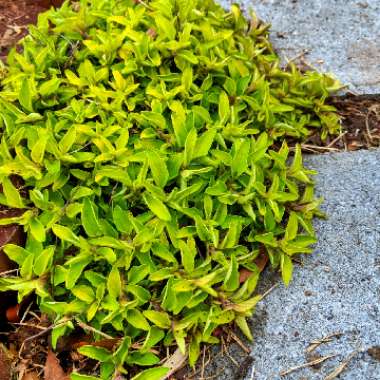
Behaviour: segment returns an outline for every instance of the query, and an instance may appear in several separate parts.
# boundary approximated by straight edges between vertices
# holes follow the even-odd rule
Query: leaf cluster
[[[324,136],[336,133],[340,127],[334,109],[325,104],[326,97],[339,86],[331,77],[314,72],[301,73],[293,64],[283,70],[268,40],[268,27],[253,19],[247,22],[237,5],[227,12],[210,0],[154,0],[146,2],[123,0],[81,0],[40,15],[37,26],[31,26],[19,52],[15,48],[9,55],[0,93],[0,162],[1,204],[25,211],[19,216],[0,220],[1,225],[15,223],[23,226],[27,236],[25,248],[10,244],[3,249],[20,267],[19,276],[0,279],[0,290],[17,290],[20,300],[31,292],[37,293],[39,307],[56,322],[51,341],[54,347],[59,337],[73,330],[77,321],[90,325],[98,331],[121,339],[115,351],[91,345],[80,347],[80,353],[100,362],[99,378],[107,380],[134,367],[152,367],[138,373],[134,379],[160,379],[167,371],[158,364],[164,355],[163,347],[178,346],[194,366],[202,344],[219,342],[213,333],[218,326],[234,322],[251,339],[251,333],[246,321],[261,297],[254,292],[261,272],[254,261],[262,250],[267,254],[273,267],[281,269],[285,284],[291,280],[293,255],[310,252],[315,236],[311,222],[321,202],[313,196],[312,171],[304,169],[299,145],[290,160],[287,138],[303,139],[316,131]],[[23,180],[22,192],[14,183],[15,176]],[[246,269],[252,274],[242,282],[240,272]],[[74,373],[73,379],[90,378]]]

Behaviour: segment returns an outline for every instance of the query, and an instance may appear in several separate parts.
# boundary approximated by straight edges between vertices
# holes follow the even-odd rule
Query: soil
[[[64,0],[0,0],[0,59],[4,59],[10,48],[21,38],[27,34],[27,25],[31,24],[36,22],[39,13],[48,9],[52,6],[59,6]]]
[[[335,107],[341,118],[341,134],[338,136],[328,136],[326,140],[322,141],[317,129],[302,145],[304,153],[320,153],[344,151],[352,151],[362,149],[369,149],[380,146],[380,94],[366,95],[354,95],[349,93],[343,96],[334,96],[328,99],[328,103]]]
[[[342,128],[345,135],[334,144],[335,148],[349,150],[355,150],[365,148],[380,147],[380,94],[374,95],[356,95],[346,94],[348,95],[337,97],[333,97],[330,101],[337,109],[342,118]]]
[[[374,346],[376,347],[372,347],[367,350],[367,353],[372,357],[378,361],[380,361],[380,346]]]

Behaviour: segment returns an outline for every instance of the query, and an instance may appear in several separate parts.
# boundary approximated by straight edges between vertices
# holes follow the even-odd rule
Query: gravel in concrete
[[[349,356],[355,350],[360,350],[349,363],[339,379],[350,380],[380,380],[380,362],[371,356],[367,350],[380,345],[380,174],[379,170],[380,150],[363,151],[306,157],[306,165],[317,170],[317,194],[326,198],[322,208],[329,216],[327,221],[319,220],[315,222],[319,241],[312,255],[301,257],[303,265],[295,268],[294,279],[287,289],[281,284],[259,304],[251,323],[255,341],[249,358],[235,345],[230,348],[231,355],[239,363],[238,367],[226,356],[219,356],[208,368],[208,375],[220,374],[215,379],[230,380],[234,379],[259,380],[280,379],[279,372],[322,356],[333,354],[338,356],[323,363],[319,368],[298,370],[283,378],[293,380],[322,380]],[[341,337],[319,347],[314,352],[315,356],[307,356],[305,351],[310,342],[336,332],[342,333]],[[278,274],[267,272],[260,288],[266,289],[279,280]]]
[[[220,4],[227,8],[233,3],[239,3],[246,10],[253,8],[261,19],[272,24],[271,38],[274,45],[283,57],[285,56],[290,59],[299,55],[306,48],[309,52],[305,59],[321,70],[334,73],[343,83],[350,85],[350,89],[359,93],[380,93],[380,0],[374,0],[218,0]],[[319,64],[320,60],[323,60],[323,64]]]

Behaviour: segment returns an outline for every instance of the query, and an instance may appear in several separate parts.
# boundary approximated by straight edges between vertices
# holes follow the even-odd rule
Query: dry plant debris
[[[333,341],[333,338],[339,337],[343,335],[343,333],[337,332],[329,334],[328,335],[322,338],[311,342],[306,350],[306,352],[309,354],[316,350],[321,344],[324,344]]]
[[[324,380],[332,380],[337,378],[346,368],[355,355],[357,355],[359,351],[360,350],[355,350],[337,367],[327,376],[326,376]]]
[[[356,95],[348,94],[344,96],[336,96],[329,99],[329,103],[337,108],[338,112],[342,119],[342,133],[336,137],[328,137],[324,143],[317,134],[308,138],[308,145],[310,145],[313,152],[345,151],[349,151],[361,149],[368,149],[380,146],[380,95]]]
[[[280,376],[285,376],[300,369],[304,369],[303,368],[315,366],[322,363],[327,360],[333,358],[337,356],[338,355],[334,354],[332,355],[328,355],[321,357],[319,357],[306,363],[299,365],[296,366],[286,370],[284,370],[280,372]]]
[[[380,346],[376,346],[369,348],[367,351],[368,354],[372,357],[378,361],[380,361]]]
[[[69,376],[64,372],[55,354],[50,350],[49,350],[47,355],[46,362],[44,368],[44,380],[70,380]]]

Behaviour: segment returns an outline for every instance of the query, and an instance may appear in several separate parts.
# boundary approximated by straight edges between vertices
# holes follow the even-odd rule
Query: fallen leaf
[[[70,380],[70,379],[69,375],[65,374],[65,373],[61,366],[57,357],[50,349],[48,353],[44,369],[44,380]]]
[[[36,372],[29,372],[24,374],[21,380],[41,380],[39,376]]]

